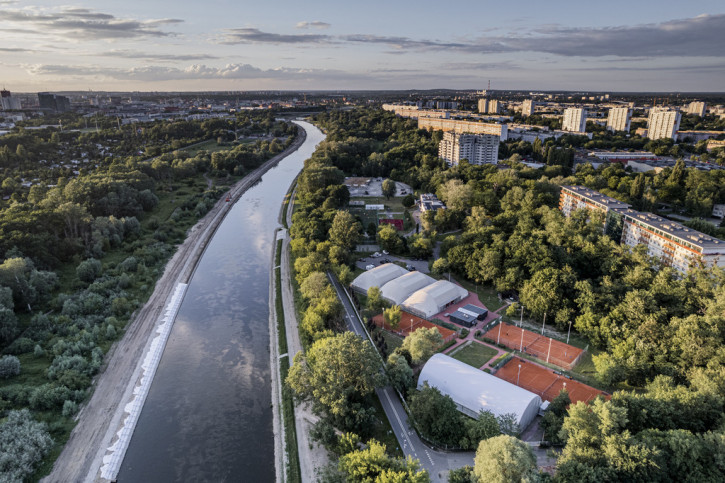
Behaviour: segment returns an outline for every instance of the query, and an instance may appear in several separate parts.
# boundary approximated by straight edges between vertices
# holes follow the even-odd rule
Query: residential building
[[[21,104],[20,99],[16,97],[12,97],[11,92],[4,89],[0,91],[0,109],[5,110],[21,110]]]
[[[706,102],[701,102],[696,101],[690,103],[685,111],[689,114],[696,115],[702,117],[704,117],[706,113]]]
[[[725,147],[725,140],[708,140],[707,145],[706,143],[706,148],[708,152],[713,150],[714,149],[722,148]]]
[[[591,189],[579,186],[562,186],[559,205],[563,214],[568,217],[577,209],[586,209],[605,213],[604,231],[615,240],[630,246],[645,245],[649,255],[658,258],[664,263],[684,273],[694,264],[699,263],[709,266],[725,267],[725,241],[715,238],[656,215],[632,210],[627,204],[611,198]]]
[[[439,109],[449,109],[454,110],[458,109],[458,102],[450,101],[436,101],[436,108]]]
[[[445,160],[449,166],[458,165],[462,159],[467,159],[469,163],[478,165],[487,164],[497,164],[500,137],[492,134],[470,134],[451,132],[445,132],[442,139],[439,144],[439,157]]]
[[[724,219],[725,217],[725,204],[714,204],[713,207],[712,216],[717,218]]]
[[[630,128],[632,113],[632,109],[625,107],[617,107],[609,109],[607,124],[607,129],[611,131],[622,131],[629,132]]]
[[[485,98],[483,98],[478,100],[478,112],[483,114],[488,112],[488,107],[489,99]]]
[[[667,108],[661,108],[653,107],[650,111],[648,119],[648,139],[655,140],[665,138],[675,139],[680,124],[681,112]]]
[[[494,114],[498,114],[500,111],[500,104],[498,100],[483,98],[478,100],[478,109],[479,113]]]
[[[535,109],[536,105],[535,101],[531,99],[528,99],[523,101],[522,106],[522,115],[523,117],[527,117],[532,115],[535,113]]]
[[[586,129],[587,110],[584,108],[565,108],[562,124],[562,130],[572,132],[584,133]]]
[[[415,119],[424,118],[422,117],[441,118],[446,119],[450,117],[449,111],[442,110],[429,110],[421,109],[417,106],[409,105],[383,104],[382,109],[387,111],[394,112],[397,116]]]
[[[418,129],[450,131],[460,133],[483,134],[489,134],[498,135],[501,141],[507,140],[508,128],[506,124],[495,124],[472,121],[467,121],[451,119],[446,119],[426,118],[420,117],[418,120]]]
[[[65,112],[70,110],[70,99],[65,96],[47,93],[38,93],[39,108],[43,109],[47,109],[52,110],[58,112]]]
[[[435,194],[430,193],[420,194],[420,200],[419,204],[421,212],[432,211],[436,211],[440,209],[446,209],[445,204],[439,200]]]

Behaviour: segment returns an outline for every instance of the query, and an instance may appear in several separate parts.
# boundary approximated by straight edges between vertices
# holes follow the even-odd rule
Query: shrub
[[[77,412],[78,408],[78,404],[75,402],[71,400],[66,400],[63,405],[62,414],[65,417],[70,417],[72,416]]]
[[[459,339],[460,338],[464,338],[468,336],[470,332],[468,329],[464,328],[463,327],[460,331]]]
[[[52,447],[53,442],[45,424],[35,421],[28,410],[24,409],[20,411],[10,411],[6,420],[0,427],[0,447],[2,454],[0,461],[0,473],[2,480],[8,482],[25,481],[35,471],[35,467],[45,456]]]
[[[35,343],[30,339],[25,337],[20,337],[13,342],[6,350],[5,352],[9,354],[18,355],[33,352]]]
[[[21,366],[19,359],[15,356],[11,355],[7,355],[0,358],[0,377],[6,379],[20,374]]]

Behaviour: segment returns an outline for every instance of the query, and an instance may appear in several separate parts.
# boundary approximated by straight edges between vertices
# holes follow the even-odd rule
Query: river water
[[[304,144],[272,169],[232,207],[208,246],[190,283],[118,476],[118,482],[267,482],[275,479],[269,352],[269,290],[272,247],[280,206],[288,187],[324,136],[317,128],[307,122],[297,122],[308,133]]]

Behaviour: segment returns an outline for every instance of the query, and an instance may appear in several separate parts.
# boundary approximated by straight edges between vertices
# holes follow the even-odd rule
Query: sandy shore
[[[140,366],[165,307],[178,283],[188,283],[208,243],[233,203],[227,203],[223,197],[207,215],[191,228],[186,239],[177,249],[174,255],[165,267],[164,271],[147,303],[138,311],[129,323],[122,338],[113,345],[106,356],[104,368],[94,382],[93,394],[77,416],[78,422],[62,452],[56,461],[52,471],[42,482],[87,482],[104,481],[99,472],[103,457],[113,442],[124,415],[124,406],[130,399],[141,372]],[[238,200],[244,192],[255,184],[265,172],[302,145],[306,138],[306,131],[300,128],[298,136],[289,148],[268,161],[234,185],[230,191],[232,201]]]

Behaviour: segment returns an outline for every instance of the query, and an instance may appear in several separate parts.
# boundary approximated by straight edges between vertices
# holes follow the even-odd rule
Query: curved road
[[[447,482],[448,470],[474,464],[475,452],[446,452],[434,450],[423,443],[413,428],[409,427],[407,414],[396,391],[392,387],[388,386],[376,391],[402,450],[406,456],[410,456],[419,460],[423,468],[428,471],[433,482]],[[369,341],[367,333],[359,316],[345,289],[341,285],[334,276],[328,274],[332,284],[344,308],[346,322],[349,330]]]

